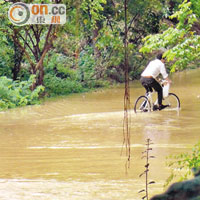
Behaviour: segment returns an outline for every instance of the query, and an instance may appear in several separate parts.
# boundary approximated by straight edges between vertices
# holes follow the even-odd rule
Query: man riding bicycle
[[[151,92],[153,91],[152,88],[158,93],[158,107],[156,107],[155,105],[154,110],[158,109],[161,110],[167,107],[168,107],[168,105],[164,105],[162,104],[163,96],[163,91],[161,86],[156,80],[156,78],[160,75],[158,74],[162,74],[162,76],[167,82],[171,83],[171,81],[168,77],[165,66],[165,60],[162,53],[161,53],[157,55],[156,59],[150,62],[142,73],[140,79],[141,83],[146,90],[146,92]]]

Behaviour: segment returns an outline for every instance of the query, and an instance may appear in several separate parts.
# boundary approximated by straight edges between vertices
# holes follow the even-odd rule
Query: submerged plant
[[[145,192],[145,196],[142,197],[142,199],[144,199],[148,200],[149,199],[148,195],[149,196],[148,188],[150,184],[154,184],[156,182],[154,181],[149,181],[148,175],[149,173],[149,168],[150,164],[149,161],[151,158],[155,158],[155,156],[151,156],[150,153],[150,151],[153,149],[149,147],[151,146],[149,145],[153,144],[151,139],[148,138],[146,141],[146,150],[142,152],[142,156],[141,159],[147,158],[146,159],[146,163],[144,167],[145,167],[145,169],[143,173],[138,176],[141,177],[144,175],[145,175],[145,189],[140,190],[138,193],[140,193]]]

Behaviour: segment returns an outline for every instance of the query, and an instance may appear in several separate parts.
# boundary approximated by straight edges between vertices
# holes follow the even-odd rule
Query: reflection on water
[[[140,190],[144,188],[144,178],[138,177],[144,169],[144,160],[141,160],[141,153],[145,147],[145,139],[150,138],[154,141],[152,154],[157,158],[151,161],[150,172],[150,179],[157,182],[149,188],[151,195],[162,192],[162,186],[169,174],[169,170],[165,165],[167,155],[190,151],[192,146],[199,140],[200,120],[200,100],[198,97],[200,94],[200,70],[189,71],[176,74],[172,77],[173,83],[171,87],[171,91],[177,94],[181,101],[181,110],[178,114],[176,111],[160,111],[149,113],[137,114],[131,113],[131,167],[126,175],[125,170],[126,155],[124,149],[124,155],[120,156],[123,139],[122,128],[123,120],[123,96],[124,92],[123,87],[103,90],[87,94],[81,94],[46,102],[42,105],[15,109],[0,113],[0,200],[46,200],[50,199],[57,200],[64,200],[68,199],[79,200],[133,200],[141,199],[141,194],[136,193]],[[137,81],[131,85],[131,93],[132,105],[138,96],[144,93],[144,90]]]

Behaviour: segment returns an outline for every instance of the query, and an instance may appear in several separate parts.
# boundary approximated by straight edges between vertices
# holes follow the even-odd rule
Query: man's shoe
[[[159,105],[159,108],[157,109],[161,110],[167,107],[169,107],[169,105]]]
[[[153,105],[153,111],[155,111],[159,109],[157,105]]]

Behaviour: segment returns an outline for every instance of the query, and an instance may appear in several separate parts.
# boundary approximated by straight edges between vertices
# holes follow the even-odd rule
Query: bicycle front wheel
[[[135,103],[134,108],[135,113],[150,112],[151,110],[150,102],[149,102],[148,98],[144,96],[140,96],[140,98],[139,96]]]
[[[166,109],[172,110],[176,110],[180,109],[180,101],[178,97],[178,96],[173,93],[169,93],[168,97],[167,97],[163,100],[163,104],[165,105],[169,105],[170,106]]]

